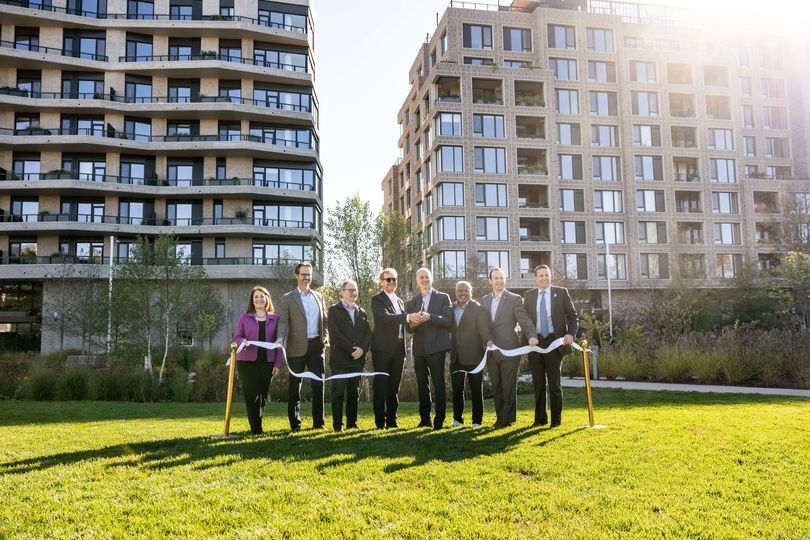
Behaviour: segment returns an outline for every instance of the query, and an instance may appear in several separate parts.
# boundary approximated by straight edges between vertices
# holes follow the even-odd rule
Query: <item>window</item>
[[[786,109],[782,107],[767,107],[763,107],[763,127],[773,129],[788,129],[787,116]]]
[[[799,214],[806,215],[810,215],[810,193],[797,192],[793,194],[794,198],[795,206],[795,212]]]
[[[489,26],[483,26],[468,24],[463,24],[463,47],[467,48],[491,50],[493,48],[492,41],[492,28]]]
[[[663,181],[663,168],[662,157],[658,156],[638,156],[634,156],[634,164],[635,180],[642,181]]]
[[[724,279],[731,279],[738,275],[741,269],[742,261],[742,256],[738,254],[718,254],[716,257],[716,271],[717,277]]]
[[[38,218],[39,206],[37,198],[11,198],[11,214],[15,216],[15,220],[26,222],[37,222]]]
[[[127,5],[127,15],[129,19],[151,19],[154,13],[154,4],[152,0],[128,0]]]
[[[733,135],[733,131],[728,129],[722,129],[708,128],[708,145],[709,149],[720,150],[734,150]]]
[[[139,141],[151,141],[151,121],[147,119],[125,118],[124,127],[124,132],[127,137]]]
[[[169,19],[174,20],[192,20],[193,16],[192,5],[180,5],[172,3],[170,5]]]
[[[588,80],[594,82],[611,83],[616,81],[616,71],[614,62],[596,61],[588,61]]]
[[[564,114],[579,115],[578,104],[578,91],[569,89],[556,89],[555,92],[556,93],[557,113]]]
[[[656,67],[655,62],[630,61],[630,78],[632,82],[647,83],[653,83],[657,82]]]
[[[712,192],[711,196],[712,198],[712,205],[713,213],[724,214],[738,214],[738,198],[737,193],[731,192]]]
[[[740,95],[746,97],[752,97],[752,88],[751,77],[743,77],[739,77]]]
[[[585,280],[588,279],[587,272],[587,256],[584,254],[563,254],[564,262],[564,272],[567,279]]]
[[[657,95],[655,92],[640,92],[634,91],[631,92],[632,102],[632,114],[640,116],[658,116],[659,114]]]
[[[9,256],[8,260],[9,264],[34,264],[37,260],[38,243],[36,239],[32,238],[33,239],[14,239],[9,241]]]
[[[507,68],[532,68],[532,63],[528,61],[508,60],[504,60],[503,66]]]
[[[574,81],[578,80],[577,69],[577,64],[576,60],[571,59],[553,58],[549,58],[550,69],[553,71],[555,80],[565,80]]]
[[[531,52],[532,50],[531,30],[527,29],[503,27],[504,50],[516,52]]]
[[[548,48],[573,50],[576,49],[575,34],[575,30],[573,26],[552,25],[548,25]]]
[[[594,211],[602,213],[623,213],[623,199],[621,191],[609,190],[594,190]]]
[[[254,63],[259,66],[289,71],[304,72],[308,72],[308,59],[306,54],[287,51],[281,51],[254,47],[253,56]]]
[[[153,52],[152,37],[138,34],[128,34],[126,36],[126,57],[127,61],[147,61],[152,58]]]
[[[564,123],[557,123],[558,133],[558,144],[563,145],[581,145],[580,124]]]
[[[15,30],[14,48],[19,50],[34,51],[39,51],[39,28],[28,28],[17,26]]]
[[[724,66],[704,66],[704,81],[705,85],[710,86],[725,87],[729,86],[728,68]]]
[[[473,114],[473,132],[475,137],[481,137],[504,138],[504,119],[502,115]]]
[[[596,222],[595,227],[596,243],[624,244],[624,222]]]
[[[736,169],[735,160],[731,159],[716,159],[712,158],[709,160],[710,168],[710,177],[712,182],[719,183],[736,183]]]
[[[287,262],[312,261],[315,259],[312,247],[308,245],[280,244],[274,244],[254,243],[252,247],[253,251],[253,263],[259,265],[267,265],[278,264],[280,260]]]
[[[614,51],[613,38],[613,33],[610,29],[586,28],[587,46],[588,51],[592,52],[613,53]]]
[[[624,43],[625,47],[630,48],[644,48],[644,42],[643,38],[628,36],[624,36]]]
[[[700,254],[682,254],[680,258],[681,273],[684,277],[691,278],[705,278],[706,273],[705,272],[704,255]]]
[[[65,29],[63,39],[63,55],[85,59],[106,61],[106,42],[104,32],[72,31]]]
[[[278,28],[290,31],[302,33],[306,33],[306,15],[288,13],[272,10],[260,9],[258,13],[259,17],[259,24],[266,25],[274,28]]]
[[[152,82],[150,77],[141,77],[127,76],[125,84],[125,95],[128,103],[150,103],[152,99]]]
[[[439,162],[439,172],[456,172],[458,173],[463,172],[462,146],[439,146],[437,149],[437,159]]]
[[[559,164],[559,178],[565,180],[582,180],[583,178],[582,155],[559,154],[558,156]]]
[[[443,182],[438,186],[439,198],[439,206],[464,206],[463,183],[453,183]]]
[[[780,138],[766,137],[765,142],[765,156],[771,158],[790,158],[789,142],[788,139]]]
[[[465,233],[464,216],[445,216],[438,219],[439,233],[439,241],[452,240],[465,240]]]
[[[71,178],[76,178],[83,181],[87,181],[104,182],[106,173],[106,163],[103,155],[98,156],[86,155],[77,155],[71,156],[63,155],[62,168],[70,173]]]
[[[479,251],[477,253],[481,269],[479,273],[481,277],[486,277],[491,269],[495,267],[499,267],[503,270],[505,277],[509,278],[509,255],[508,251]]]
[[[507,188],[506,184],[483,183],[476,183],[475,186],[476,207],[505,207],[508,205],[507,200]]]
[[[618,280],[623,280],[627,279],[626,268],[626,259],[624,254],[611,254],[608,263],[611,279]],[[597,254],[597,268],[598,278],[602,279],[606,279],[607,275],[605,266],[606,262],[606,254]]]
[[[443,56],[447,50],[448,46],[447,35],[447,31],[445,30],[442,34],[440,38],[440,54]]]
[[[742,123],[744,128],[754,128],[754,119],[753,106],[749,105],[741,105],[741,117]]]
[[[660,126],[652,125],[632,125],[633,145],[637,147],[661,147],[661,130]]]
[[[596,92],[592,91],[589,93],[590,99],[590,114],[596,116],[616,116],[618,113],[617,97],[615,92]]]
[[[669,279],[668,254],[658,254],[640,253],[640,277],[648,279]]]
[[[475,163],[474,170],[476,173],[497,174],[506,174],[505,152],[505,148],[479,147],[475,147],[474,150]]]
[[[756,150],[755,137],[751,136],[744,136],[743,139],[745,155],[751,157],[756,157]]]
[[[764,98],[785,98],[785,91],[784,80],[780,79],[774,79],[764,78],[761,80],[762,96]]]
[[[714,223],[714,234],[715,236],[714,243],[720,245],[738,245],[740,242],[740,231],[739,224],[735,223]]]
[[[585,231],[585,222],[581,221],[561,221],[561,242],[564,244],[586,244]]]
[[[72,221],[91,223],[104,223],[104,202],[95,200],[78,200],[62,199],[60,211],[64,214],[69,214]]]
[[[580,189],[560,189],[560,212],[580,212],[584,211],[584,192]]]
[[[663,244],[667,243],[667,227],[666,222],[644,221],[639,221],[638,226],[639,244]]]
[[[591,142],[592,146],[607,147],[618,147],[618,127],[610,125],[591,125]]]
[[[465,56],[463,59],[463,63],[467,65],[477,65],[494,66],[495,62],[490,58],[485,58],[469,57]]]
[[[446,278],[461,278],[465,277],[466,271],[466,251],[441,251],[439,254],[439,261],[440,267],[437,273]]]
[[[145,202],[141,201],[127,200],[119,199],[118,220],[118,224],[139,225],[144,225],[145,210]]]
[[[24,155],[15,153],[13,157],[12,168],[12,180],[40,180],[40,155],[36,154]]]
[[[637,211],[642,212],[665,212],[665,205],[664,192],[660,190],[637,190],[636,194],[637,204]]]
[[[593,156],[592,160],[593,176],[593,180],[608,181],[620,181],[619,158],[615,156]]]
[[[440,136],[462,136],[462,115],[459,113],[440,113],[436,118],[436,124],[435,129],[439,137]]]
[[[504,241],[508,240],[507,218],[503,217],[476,217],[476,240],[500,240]]]

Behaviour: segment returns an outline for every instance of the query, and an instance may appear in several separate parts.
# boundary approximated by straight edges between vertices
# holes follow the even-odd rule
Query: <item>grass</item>
[[[173,404],[0,402],[0,533],[0,537],[69,538],[193,537],[464,538],[767,537],[810,538],[810,400],[758,396],[643,392],[597,389],[594,395],[597,422],[610,426],[605,430],[581,430],[587,418],[582,391],[566,390],[563,427],[552,430],[531,428],[531,396],[520,396],[517,426],[506,430],[460,428],[438,432],[422,429],[334,433],[306,431],[288,435],[285,404],[272,404],[265,424],[271,432],[256,438],[245,436],[247,425],[241,403],[235,407],[234,429],[241,437],[229,441],[211,437],[222,430],[223,404]],[[415,404],[404,404],[400,423],[414,427],[418,418]],[[361,426],[374,425],[369,405],[361,403]],[[486,423],[493,423],[492,402],[487,401]]]

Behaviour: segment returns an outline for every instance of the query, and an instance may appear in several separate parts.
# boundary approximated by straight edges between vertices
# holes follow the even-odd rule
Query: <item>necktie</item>
[[[540,304],[539,311],[539,319],[540,317],[539,325],[540,333],[543,338],[547,337],[549,333],[548,322],[548,314],[546,306],[545,297],[546,291],[541,291],[539,300]]]

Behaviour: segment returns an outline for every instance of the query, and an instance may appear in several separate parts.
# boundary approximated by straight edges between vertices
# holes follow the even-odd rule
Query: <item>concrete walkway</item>
[[[732,386],[719,386],[692,384],[675,384],[652,382],[641,382],[606,380],[591,381],[592,388],[604,388],[651,391],[673,391],[715,393],[758,394],[801,397],[810,398],[810,390]],[[583,378],[562,378],[562,387],[583,388],[585,383]]]

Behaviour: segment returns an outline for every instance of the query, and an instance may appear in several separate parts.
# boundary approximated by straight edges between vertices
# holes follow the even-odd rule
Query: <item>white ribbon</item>
[[[320,376],[310,371],[306,371],[299,373],[294,372],[286,361],[286,352],[283,346],[274,342],[269,342],[251,341],[245,340],[239,346],[236,352],[238,353],[248,346],[252,345],[270,350],[281,349],[289,370],[291,375],[300,378],[306,378],[318,381],[325,382],[330,380],[343,379],[347,379],[357,377],[367,377],[379,375],[383,375],[387,376],[390,374],[383,372],[357,372],[338,374],[327,377]]]
[[[459,373],[476,374],[482,371],[486,365],[488,351],[500,351],[504,356],[509,357],[521,356],[530,352],[534,352],[546,354],[564,345],[564,338],[557,338],[545,349],[538,346],[525,346],[514,349],[503,349],[494,345],[488,347],[485,351],[481,361],[473,370],[457,370],[452,373]],[[573,341],[570,346],[579,351],[585,350]],[[590,352],[591,349],[586,350]]]

